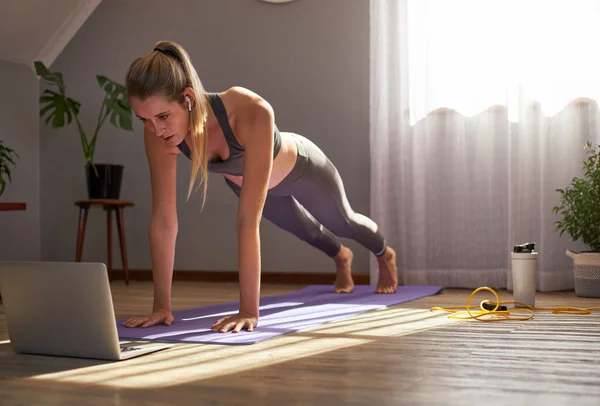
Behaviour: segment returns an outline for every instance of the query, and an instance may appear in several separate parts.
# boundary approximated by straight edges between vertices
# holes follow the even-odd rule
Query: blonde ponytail
[[[190,130],[192,143],[191,152],[192,167],[187,197],[187,201],[191,195],[195,181],[200,172],[200,181],[203,185],[203,192],[202,209],[204,206],[207,192],[208,162],[206,125],[208,114],[208,102],[204,88],[194,67],[186,51],[177,43],[170,41],[160,41],[155,44],[153,53],[137,58],[131,65],[126,76],[126,88],[129,96],[135,96],[143,100],[155,94],[161,94],[173,101],[184,102],[184,90],[189,87],[193,90],[195,99],[190,112]]]

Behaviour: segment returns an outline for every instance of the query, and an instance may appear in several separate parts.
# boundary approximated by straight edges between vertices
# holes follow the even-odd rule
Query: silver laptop
[[[68,262],[42,262],[0,261],[0,294],[5,315],[11,347],[18,353],[87,358],[119,361],[169,348],[175,344],[141,341],[119,340],[115,315],[106,266],[102,263]]]

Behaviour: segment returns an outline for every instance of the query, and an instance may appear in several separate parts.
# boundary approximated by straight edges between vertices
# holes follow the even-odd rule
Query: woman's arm
[[[165,146],[164,141],[147,130],[144,130],[144,141],[151,179],[152,199],[152,209],[148,232],[151,256],[154,290],[154,301],[151,314],[141,317],[133,317],[122,324],[128,327],[146,327],[160,323],[170,325],[173,321],[171,310],[171,292],[176,240],[178,229],[176,206],[176,160],[178,152],[177,147]]]
[[[259,102],[251,107],[247,117],[245,117],[246,122],[238,132],[243,132],[239,137],[243,140],[252,137],[251,142],[246,142],[243,181],[240,194],[237,223],[239,258],[240,290],[240,311],[258,317],[258,311],[260,295],[260,279],[261,267],[259,227],[268,189],[272,166],[274,124],[273,113],[269,105],[265,102]]]
[[[271,174],[273,150],[274,115],[270,105],[264,100],[257,98],[244,109],[244,113],[236,118],[236,136],[245,149],[244,171],[238,209],[237,224],[239,259],[240,303],[239,315],[218,320],[212,328],[224,332],[232,329],[237,332],[246,325],[251,332],[253,327],[247,319],[254,319],[256,325],[259,313],[261,261],[259,227],[268,190],[268,186]]]
[[[152,194],[152,209],[149,227],[149,236],[154,288],[154,298],[153,311],[164,310],[171,311],[171,291],[174,262],[176,239],[178,231],[178,223],[176,205],[176,168],[177,148],[173,146],[166,146],[163,140],[150,132],[145,130],[144,135],[146,152],[149,166]]]

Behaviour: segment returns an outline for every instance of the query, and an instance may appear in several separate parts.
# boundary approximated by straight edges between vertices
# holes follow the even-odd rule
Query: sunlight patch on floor
[[[399,309],[387,309],[383,311],[370,312],[347,321],[335,323],[312,330],[316,334],[351,334],[355,336],[386,337],[416,333],[416,332],[449,324],[453,322],[444,315],[432,313],[429,310],[397,308]]]
[[[446,318],[433,315],[429,310],[419,309],[386,309],[379,311],[369,312],[344,321],[334,322],[313,329],[281,336],[258,344],[230,346],[203,344],[180,344],[170,349],[120,362],[102,364],[61,372],[44,374],[28,378],[32,380],[106,386],[122,388],[159,388],[180,385],[200,380],[219,377],[355,346],[369,343],[381,338],[410,334],[444,325],[451,321]]]
[[[278,338],[279,344],[260,348],[256,345],[217,347],[217,351],[197,351],[208,345],[189,345],[185,344],[187,348],[174,351],[168,350],[117,363],[107,364],[63,372],[47,374],[29,378],[35,380],[50,380],[63,383],[96,384],[124,388],[165,387],[183,384],[204,379],[217,377],[293,360],[364,343],[369,340],[348,338],[335,338],[315,339],[311,337],[291,336]]]

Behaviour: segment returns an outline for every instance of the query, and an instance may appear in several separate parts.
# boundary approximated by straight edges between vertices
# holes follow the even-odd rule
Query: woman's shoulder
[[[269,104],[262,96],[251,90],[240,86],[233,86],[220,93],[219,94],[227,110],[230,111],[239,113],[245,111],[252,110],[252,108],[270,108]]]
[[[268,102],[262,97],[256,93],[248,89],[238,86],[234,86],[219,94],[224,105],[232,128],[236,138],[241,145],[246,145],[248,133],[245,129],[252,128],[258,123],[266,123],[274,120],[274,114],[272,109]]]
[[[250,100],[258,98],[262,98],[257,93],[247,88],[240,86],[233,86],[220,93],[221,97],[227,97],[241,99],[246,99]]]

